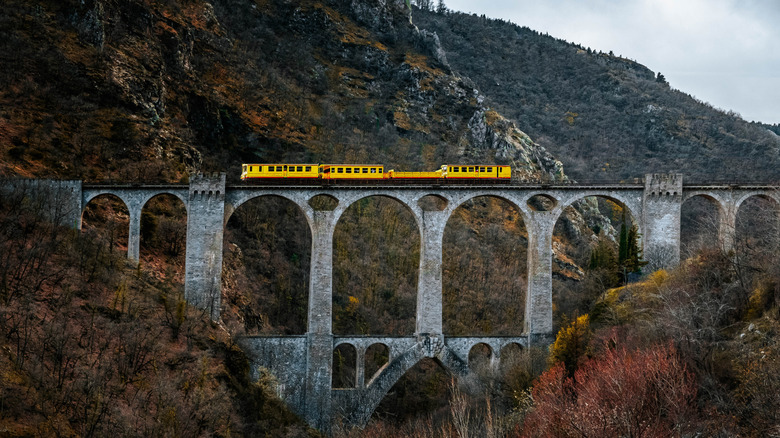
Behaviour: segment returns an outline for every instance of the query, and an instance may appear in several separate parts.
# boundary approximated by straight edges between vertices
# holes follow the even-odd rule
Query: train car
[[[441,171],[443,178],[452,179],[464,179],[499,180],[507,182],[511,179],[511,167],[503,165],[467,165],[454,164],[450,165],[443,165]]]
[[[324,164],[319,166],[319,172],[321,179],[326,180],[381,180],[385,178],[383,166],[379,165],[366,165],[344,164]]]
[[[454,164],[442,165],[440,169],[430,172],[408,172],[391,170],[385,173],[383,165],[369,164],[242,164],[241,179],[263,182],[308,183],[318,180],[325,184],[343,182],[358,183],[362,181],[375,181],[384,180],[397,183],[430,183],[435,184],[448,183],[464,183],[487,182],[509,183],[511,175],[511,167],[499,165],[466,165]]]
[[[386,177],[390,179],[415,180],[420,182],[441,179],[443,170],[441,169],[431,172],[401,172],[393,170],[388,171]]]
[[[242,164],[241,180],[264,179],[315,179],[319,178],[319,164]]]

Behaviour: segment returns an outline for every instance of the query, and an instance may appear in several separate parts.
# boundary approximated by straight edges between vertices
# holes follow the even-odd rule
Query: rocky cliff
[[[451,71],[437,37],[412,25],[410,10],[404,1],[290,2],[275,0],[188,1],[92,0],[78,1],[10,0],[0,13],[2,25],[2,80],[9,85],[0,91],[0,121],[5,135],[0,136],[0,173],[4,175],[51,176],[97,180],[108,179],[177,180],[193,170],[226,169],[234,178],[242,161],[376,162],[410,170],[430,169],[449,161],[512,164],[526,177],[564,178],[560,163],[488,104],[474,84]]]

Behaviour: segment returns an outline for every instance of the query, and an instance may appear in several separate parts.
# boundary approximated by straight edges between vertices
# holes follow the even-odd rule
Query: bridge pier
[[[223,236],[225,201],[225,172],[208,176],[200,175],[191,176],[188,197],[187,233],[185,263],[185,298],[188,303],[208,312],[212,320],[218,320],[220,315]]]
[[[737,207],[732,196],[731,196],[726,205],[721,205],[719,211],[718,238],[720,246],[724,253],[727,254],[734,249],[736,238],[736,225]]]
[[[537,339],[541,342],[546,342],[554,337],[552,322],[552,236],[557,216],[554,211],[530,211],[530,222],[526,226],[528,230],[528,277],[525,312],[524,331],[530,337],[529,342],[536,343]]]
[[[332,328],[332,266],[333,234],[338,218],[334,211],[312,211],[312,239],[310,283],[308,317],[307,350],[304,407],[304,417],[310,425],[328,433],[331,426],[331,398],[333,341]]]
[[[423,211],[421,216],[422,220],[421,229],[422,229],[419,274],[416,315],[416,335],[427,334],[435,335],[443,333],[442,310],[442,251],[444,230],[447,220],[447,213],[442,211]]]
[[[128,251],[128,259],[137,263],[140,259],[140,240],[141,214],[142,206],[129,204],[127,206],[129,214]]]
[[[643,195],[642,215],[644,250],[644,259],[648,261],[648,270],[668,269],[677,266],[680,260],[680,223],[682,200],[682,174],[647,174],[645,180],[645,189]]]

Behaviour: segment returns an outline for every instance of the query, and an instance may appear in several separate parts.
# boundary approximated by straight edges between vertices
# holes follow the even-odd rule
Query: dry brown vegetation
[[[162,279],[142,266],[133,267],[116,248],[115,226],[110,219],[80,232],[59,227],[42,218],[49,201],[20,188],[0,195],[0,337],[0,382],[0,429],[5,436],[225,436],[287,433],[298,436],[307,436],[307,428],[276,399],[264,383],[251,381],[248,360],[225,331],[208,322],[207,316],[185,304],[181,283],[170,277]],[[158,251],[169,254],[172,249],[158,225],[157,230],[147,228],[147,243],[159,242]]]
[[[429,40],[413,31],[405,14],[387,14],[373,24],[341,2],[117,0],[7,0],[0,13],[0,175],[153,182],[186,182],[187,171],[227,169],[233,182],[242,161],[299,161],[378,162],[407,170],[427,170],[445,162],[512,161],[497,150],[471,144],[470,119],[478,113],[489,128],[509,123],[494,109],[483,107],[469,82],[455,80]],[[292,204],[274,198],[246,204],[232,215],[225,234],[223,330],[183,303],[182,291],[184,210],[170,199],[157,199],[144,208],[140,268],[127,265],[127,211],[116,202],[96,200],[87,207],[82,234],[47,224],[25,192],[0,198],[0,432],[19,435],[311,435],[262,382],[251,381],[248,362],[228,334],[305,334],[311,240],[304,217]],[[682,210],[703,221],[685,242],[689,260],[678,271],[654,275],[645,282],[614,290],[614,269],[594,269],[581,274],[595,246],[616,250],[613,206],[602,200],[596,208],[608,221],[595,223],[569,212],[556,228],[555,301],[560,356],[569,362],[567,378],[540,348],[508,356],[494,369],[479,348],[472,351],[475,378],[455,384],[435,361],[422,361],[391,390],[367,429],[348,433],[366,436],[529,436],[525,418],[539,435],[568,435],[571,430],[544,430],[551,417],[571,414],[577,400],[625,406],[632,393],[601,393],[603,372],[620,373],[636,388],[667,388],[658,381],[680,383],[678,397],[645,399],[667,413],[669,403],[678,403],[687,417],[662,416],[652,431],[714,435],[778,436],[778,377],[778,236],[770,201],[753,198],[739,215],[735,252],[724,254],[712,240],[715,220],[705,205]],[[690,151],[696,164],[733,163],[736,156],[766,173],[776,170],[776,160],[764,158],[773,143],[760,128],[703,105],[655,80],[644,67],[622,58],[572,49],[571,45],[504,22],[447,14],[450,28],[436,26],[428,15],[415,22],[436,30],[445,45],[474,36],[517,52],[501,57],[500,66],[522,73],[521,91],[492,79],[503,72],[483,57],[468,70],[457,59],[469,59],[469,45],[449,59],[488,92],[497,109],[511,113],[546,146],[571,148],[572,167],[594,168],[591,155],[607,178],[691,165],[678,151]],[[344,214],[334,241],[334,328],[338,334],[409,334],[413,332],[420,232],[408,212],[388,199],[365,199]],[[477,199],[457,211],[445,230],[444,319],[446,334],[514,334],[522,327],[526,233],[517,212],[495,199]],[[337,351],[337,387],[353,380],[349,351]],[[657,370],[622,366],[639,358],[665,359],[668,366]],[[580,336],[566,336],[568,327],[587,313],[590,322]],[[549,170],[529,162],[517,171],[534,176]],[[368,358],[369,369],[377,369],[387,358],[381,350]],[[608,424],[604,414],[601,432],[632,433]],[[512,131],[517,144],[533,143],[523,132]],[[612,160],[615,148],[631,152]],[[682,426],[665,430],[671,418]]]

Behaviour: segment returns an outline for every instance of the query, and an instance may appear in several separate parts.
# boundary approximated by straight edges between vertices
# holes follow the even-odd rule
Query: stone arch
[[[253,193],[251,195],[239,197],[225,202],[225,213],[224,224],[227,225],[230,219],[237,210],[243,205],[249,202],[254,201],[260,198],[272,197],[273,198],[280,198],[290,202],[296,205],[307,220],[307,224],[311,233],[312,222],[309,209],[303,207],[304,203],[308,207],[308,202],[303,202],[294,196],[289,196],[283,191],[277,192],[261,193],[257,194]]]
[[[480,193],[472,193],[452,205],[453,209],[444,226],[442,245],[442,294],[443,332],[449,336],[516,334],[522,333],[526,302],[528,234],[530,230],[526,221],[527,216],[515,200],[506,197]]]
[[[158,196],[163,195],[169,195],[176,198],[181,201],[184,207],[185,211],[189,212],[188,200],[181,192],[177,191],[162,191],[151,194],[146,201],[142,204],[145,205],[152,199]],[[215,196],[219,196],[219,191],[217,191]],[[211,194],[211,192],[208,193]]]
[[[355,408],[351,410],[351,416],[347,419],[347,423],[361,427],[367,423],[383,399],[397,382],[408,372],[419,363],[426,359],[430,359],[452,376],[460,377],[466,374],[468,366],[447,349],[439,356],[432,358],[426,355],[423,349],[418,344],[406,350],[393,359],[377,374],[364,391],[362,391],[352,403]]]
[[[333,350],[332,385],[332,389],[339,389],[354,388],[358,387],[357,381],[358,357],[357,347],[349,342],[341,342],[335,346]]]
[[[116,248],[127,252],[130,246],[129,235],[130,211],[125,200],[117,194],[108,192],[94,194],[85,199],[79,218],[79,228],[84,232],[94,232],[97,238],[105,240],[110,248]],[[86,231],[84,227],[85,219],[88,226]],[[124,240],[124,245],[120,244]],[[123,212],[116,211],[123,210]]]
[[[722,233],[727,232],[731,233],[734,231],[723,229],[728,216],[726,208],[721,200],[710,194],[704,193],[698,193],[690,196],[686,196],[681,204],[680,231],[680,241],[682,258],[689,258],[703,249],[719,246],[723,239]]]
[[[520,214],[523,221],[529,220],[529,212],[525,203],[521,203],[520,200],[508,196],[504,196],[491,192],[481,192],[471,192],[450,202],[450,204],[447,210],[451,214],[468,202],[473,202],[474,199],[485,197],[498,199],[508,204],[514,208],[517,209]]]
[[[408,335],[414,332],[416,303],[419,291],[418,278],[421,241],[421,232],[416,214],[408,203],[398,197],[380,194],[357,197],[349,203],[340,198],[342,202],[334,212],[333,244],[333,283],[332,308],[333,332],[337,334],[361,334]]]
[[[780,205],[780,196],[776,195],[774,196],[767,192],[754,191],[750,192],[744,193],[736,199],[734,203],[735,209],[738,213],[743,203],[747,201],[752,198],[759,198],[774,203],[774,205]]]
[[[571,206],[575,203],[590,197],[604,198],[624,206],[627,210],[635,222],[640,226],[641,212],[641,201],[630,197],[623,193],[613,192],[606,193],[597,191],[585,191],[574,193],[567,198],[561,199],[557,206],[551,211],[555,211],[555,221],[559,220],[561,215],[566,208]]]
[[[334,210],[334,221],[340,221],[344,213],[359,203],[374,198],[388,199],[396,202],[412,215],[419,232],[422,228],[422,222],[412,195],[409,197],[399,196],[401,193],[374,191],[366,191],[368,192],[350,193],[340,193],[338,197],[339,203]]]
[[[129,211],[129,203],[127,199],[120,193],[108,190],[101,190],[99,191],[89,192],[84,195],[82,202],[82,214],[90,202],[97,198],[106,196],[110,196],[114,197],[122,202]]]
[[[242,324],[249,335],[262,334],[298,335],[306,333],[310,324],[308,311],[312,238],[312,225],[306,212],[294,198],[271,192],[250,196],[236,203],[237,207],[230,212],[224,226],[223,243],[223,276],[226,280],[222,299],[234,305],[238,311],[237,315],[222,315],[223,322],[235,317],[237,323]]]

